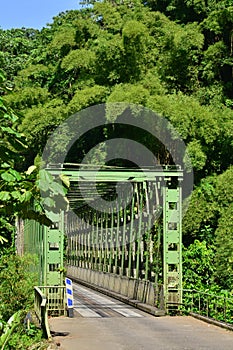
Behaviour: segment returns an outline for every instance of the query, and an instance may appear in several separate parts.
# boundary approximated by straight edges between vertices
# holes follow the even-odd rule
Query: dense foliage
[[[233,290],[232,196],[233,170],[231,166],[233,155],[233,68],[232,43],[233,7],[230,1],[180,1],[169,0],[163,1],[151,0],[144,3],[138,0],[112,1],[106,0],[101,2],[88,1],[82,10],[70,11],[58,15],[49,26],[41,30],[25,29],[0,30],[0,61],[7,77],[6,84],[9,92],[0,92],[5,102],[18,116],[6,114],[5,107],[1,107],[1,131],[4,135],[5,143],[11,136],[10,143],[15,147],[21,146],[20,152],[26,159],[13,165],[4,159],[0,169],[1,173],[1,187],[0,198],[8,208],[10,201],[14,207],[11,211],[18,211],[18,201],[22,203],[31,196],[22,173],[33,164],[35,157],[41,154],[49,136],[60,123],[72,114],[84,108],[104,102],[118,102],[125,101],[143,105],[168,118],[180,134],[185,142],[191,158],[195,176],[195,187],[183,224],[185,252],[184,257],[185,286],[206,289],[215,283],[221,288]],[[13,151],[11,146],[6,159],[14,159]],[[1,225],[8,231],[8,222]],[[21,133],[25,134],[26,142]],[[12,122],[16,128],[11,128]]]
[[[46,215],[46,206],[55,206],[55,202],[59,191],[63,193],[63,186],[48,181],[48,178],[44,179],[46,175],[43,170],[37,172],[37,165],[32,165],[25,171],[19,169],[19,165],[24,159],[22,151],[27,150],[26,140],[24,135],[17,130],[19,118],[11,108],[5,103],[4,96],[9,88],[1,71],[0,72],[0,133],[1,137],[0,146],[0,157],[1,157],[0,170],[0,244],[3,248],[0,253],[0,349],[25,349],[36,341],[39,341],[39,345],[43,346],[42,333],[32,326],[26,328],[23,322],[26,314],[33,306],[33,287],[37,282],[35,277],[30,271],[29,266],[35,264],[32,257],[20,257],[15,254],[14,240],[15,232],[15,220],[17,215],[24,218],[33,218],[42,223],[49,223],[50,221]],[[37,200],[39,196],[38,180],[42,185],[46,182],[46,190],[51,192],[51,201],[54,197],[53,203],[44,203],[44,208],[39,204],[30,210],[31,199]],[[17,319],[17,324],[15,320],[14,326],[7,328],[6,323],[13,314]],[[18,330],[11,338],[6,334],[15,328]]]
[[[1,302],[0,307],[0,345],[1,349],[9,350],[28,349],[33,344],[37,343],[39,346],[34,348],[43,348],[44,341],[42,339],[42,331],[37,329],[34,325],[30,324],[28,327],[25,320],[27,313],[33,308],[33,286],[36,281],[35,275],[29,273],[29,267],[33,262],[33,258],[29,256],[20,257],[15,255],[14,252],[7,250],[0,254],[0,278],[1,282],[0,287],[0,298]],[[15,331],[8,337],[8,341],[6,342],[4,336],[6,333],[6,321],[9,320],[12,315],[17,315],[18,320],[12,328],[15,327]]]
[[[24,307],[29,308],[33,305],[33,285],[37,279],[33,275],[28,273],[27,267],[29,267],[32,262],[32,258],[26,256],[22,258],[18,256],[11,255],[5,256],[0,256],[0,263],[1,267],[0,276],[1,281],[0,292],[0,297],[1,301],[0,312],[1,319],[8,320],[13,313],[24,308]]]

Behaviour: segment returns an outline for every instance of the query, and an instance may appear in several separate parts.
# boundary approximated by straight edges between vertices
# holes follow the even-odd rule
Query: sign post
[[[65,278],[66,290],[67,307],[68,313],[68,317],[73,318],[74,314],[73,313],[73,293],[72,280],[68,278]]]

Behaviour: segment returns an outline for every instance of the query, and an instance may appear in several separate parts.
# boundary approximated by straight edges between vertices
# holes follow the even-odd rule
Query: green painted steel
[[[76,168],[68,169],[65,164],[60,168],[56,168],[48,167],[47,169],[51,174],[59,176],[60,174],[64,174],[68,176],[71,182],[93,182],[93,180],[100,183],[111,182],[128,182],[126,181],[134,182],[153,181],[157,178],[172,177],[177,176],[183,178],[183,173],[182,169],[178,166],[159,166],[151,168],[133,169],[114,167],[99,167],[75,169]]]
[[[94,167],[90,168],[69,168],[65,165],[60,168],[48,168],[49,172],[55,177],[61,174],[68,176],[71,183],[70,191],[68,195],[70,207],[73,211],[66,213],[66,232],[68,236],[68,245],[67,250],[68,264],[84,268],[124,275],[138,279],[143,279],[154,281],[156,290],[161,291],[160,283],[163,284],[164,299],[167,310],[182,304],[182,250],[181,216],[182,190],[181,184],[183,173],[179,166],[166,166],[150,168],[141,170],[109,167],[98,169]],[[109,209],[109,212],[102,212],[102,208],[93,209],[92,204],[98,203],[99,196],[114,198],[114,186],[119,183],[130,183],[133,188],[133,196],[129,203],[125,205],[127,201],[125,193],[118,193],[118,207]],[[159,251],[161,232],[163,232],[163,258],[159,256]],[[163,210],[163,217],[162,221],[152,214],[160,211]],[[163,280],[159,279],[162,271]],[[157,300],[161,300],[158,295]]]
[[[171,309],[178,304],[181,304],[182,300],[182,237],[181,196],[181,186],[179,182],[175,188],[170,188],[170,183],[166,180],[166,186],[162,189],[164,190],[163,213],[163,279],[165,294],[165,303],[168,309]]]
[[[68,195],[70,210],[66,212],[49,213],[53,225],[49,227],[42,226],[31,220],[25,222],[24,229],[24,250],[37,255],[39,270],[39,285],[59,286],[63,285],[63,272],[64,234],[67,235],[67,263],[74,266],[118,274],[124,276],[152,281],[154,282],[157,293],[161,292],[163,284],[164,299],[167,310],[182,304],[182,250],[181,216],[182,206],[182,181],[183,171],[177,166],[167,166],[150,168],[141,170],[109,167],[98,169],[94,167],[76,168],[69,169],[65,164],[61,168],[49,166],[47,170],[56,179],[62,174],[68,176],[71,184]],[[116,194],[115,189],[118,182],[124,185],[130,184],[132,188],[131,198],[128,198],[129,194],[125,191],[123,186],[119,192],[116,207],[102,208],[98,201],[101,196],[105,199],[112,200]],[[162,243],[163,247],[162,257],[160,247]],[[163,232],[163,242],[159,241]],[[155,299],[162,300],[158,294]],[[160,214],[163,210],[162,220]]]
[[[63,275],[64,265],[63,261],[64,253],[64,212],[57,213],[59,214],[54,214],[50,217],[53,223],[51,227],[47,228],[45,236],[45,245],[46,263],[45,261],[46,269],[46,279],[44,285],[48,286],[63,285]]]
[[[48,322],[48,317],[47,300],[45,296],[40,289],[41,288],[35,287],[34,288],[34,309],[37,320],[43,332],[43,334],[46,338],[50,340],[52,339]]]
[[[23,252],[31,254],[35,257],[35,263],[30,266],[31,271],[37,274],[38,278],[38,284],[43,284],[45,280],[46,276],[46,267],[45,263],[46,259],[46,255],[44,251],[44,238],[46,230],[44,226],[33,220],[24,220],[23,225]]]
[[[58,286],[63,285],[63,270],[64,240],[64,213],[60,212],[59,214],[53,214],[51,217],[53,224],[49,227],[40,224],[33,220],[24,220],[24,252],[29,253],[35,256],[36,262],[31,268],[34,272],[38,273],[38,285],[49,285]]]

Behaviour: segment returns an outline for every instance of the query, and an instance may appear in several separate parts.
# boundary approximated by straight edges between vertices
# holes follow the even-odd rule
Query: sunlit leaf
[[[24,202],[29,202],[32,197],[32,193],[29,191],[24,192],[21,196],[21,201]]]
[[[37,169],[38,168],[34,165],[31,166],[27,169],[26,174],[29,175],[33,172],[35,172],[33,171]]]
[[[3,243],[8,242],[8,240],[4,237],[0,235],[0,244],[5,244]]]
[[[63,183],[66,187],[70,187],[70,181],[68,176],[64,174],[60,174],[59,176]]]
[[[22,179],[22,178],[19,172],[13,169],[11,169],[9,170],[10,174],[12,174],[18,182],[19,181]]]
[[[22,196],[20,192],[21,191],[14,191],[10,193],[12,194],[11,195],[14,199],[21,200],[21,196]]]
[[[11,197],[9,192],[5,191],[1,191],[0,194],[0,201],[6,201],[10,200]]]
[[[5,172],[1,174],[1,177],[4,181],[11,182],[15,181],[15,177],[11,174],[9,172]]]

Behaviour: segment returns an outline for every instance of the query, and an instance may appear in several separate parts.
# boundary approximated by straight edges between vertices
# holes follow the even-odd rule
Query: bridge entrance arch
[[[161,293],[166,310],[182,304],[182,231],[181,227],[182,207],[182,188],[183,170],[178,166],[161,166],[142,169],[123,168],[107,166],[101,168],[93,166],[80,167],[76,165],[63,164],[62,166],[50,166],[46,169],[53,177],[55,182],[62,175],[66,175],[70,182],[70,188],[67,196],[69,200],[69,211],[60,211],[51,213],[50,217],[54,223],[49,227],[42,226],[30,220],[24,224],[24,241],[25,251],[37,253],[39,259],[40,273],[40,285],[54,286],[63,284],[63,275],[64,235],[66,243],[66,263],[70,266],[122,276],[139,281],[150,281],[156,289],[156,299],[161,301]]]
[[[63,230],[67,238],[67,265],[124,276],[138,280],[152,281],[157,291],[157,295],[162,292],[166,308],[182,304],[182,232],[181,227],[182,205],[182,183],[183,173],[179,166],[161,166],[142,169],[132,169],[113,167],[100,167],[91,166],[81,167],[65,164],[61,168],[51,167],[46,168],[54,178],[58,177],[62,174],[68,176],[70,183],[70,188],[68,193],[69,205],[70,210],[62,215]],[[49,256],[50,249],[46,254]]]

